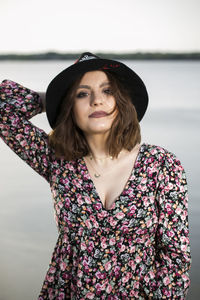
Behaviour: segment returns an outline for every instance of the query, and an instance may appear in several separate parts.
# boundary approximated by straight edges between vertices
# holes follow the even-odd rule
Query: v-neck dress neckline
[[[129,176],[126,182],[122,191],[121,192],[115,199],[109,209],[104,206],[96,187],[94,182],[91,176],[88,168],[84,158],[82,158],[80,164],[81,162],[83,169],[84,167],[85,174],[90,183],[92,187],[93,192],[95,195],[95,199],[100,202],[100,203],[102,210],[107,211],[105,212],[110,212],[115,208],[116,204],[124,194],[129,187],[130,183],[135,177],[137,166],[141,158],[142,151],[145,144],[143,142],[140,146],[140,147],[133,165],[133,167]]]

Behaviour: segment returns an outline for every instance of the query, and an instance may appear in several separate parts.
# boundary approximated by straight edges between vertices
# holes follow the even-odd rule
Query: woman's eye
[[[106,88],[104,91],[104,93],[111,95],[113,94],[112,90],[110,88]]]
[[[78,98],[82,98],[87,96],[89,94],[86,92],[82,92],[82,91],[78,93],[76,97]]]

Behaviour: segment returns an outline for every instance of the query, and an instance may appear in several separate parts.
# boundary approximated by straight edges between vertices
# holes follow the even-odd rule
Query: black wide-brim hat
[[[138,120],[141,121],[146,111],[148,104],[148,94],[145,86],[142,80],[134,71],[124,64],[118,61],[106,59],[101,58],[91,53],[87,52],[82,54],[78,60],[74,64],[69,67],[65,69],[60,73],[52,80],[48,86],[46,93],[46,111],[48,120],[51,127],[55,128],[58,115],[60,110],[61,104],[69,88],[76,80],[80,76],[87,72],[97,70],[108,71],[117,76],[120,81],[128,91],[130,95],[132,102],[136,109]]]

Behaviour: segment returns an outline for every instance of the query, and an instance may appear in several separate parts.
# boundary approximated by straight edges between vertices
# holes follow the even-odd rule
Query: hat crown
[[[89,52],[84,52],[86,53],[82,53],[80,57],[75,63],[79,63],[85,61],[95,59],[99,59],[99,57]]]

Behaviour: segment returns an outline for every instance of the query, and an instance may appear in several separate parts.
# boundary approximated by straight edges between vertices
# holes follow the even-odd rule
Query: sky
[[[0,53],[32,53],[52,51],[63,52],[78,52],[82,51],[105,52],[135,52],[139,51],[144,52],[181,52],[200,51],[200,0],[52,0],[0,0],[0,26],[1,30],[0,45]]]

